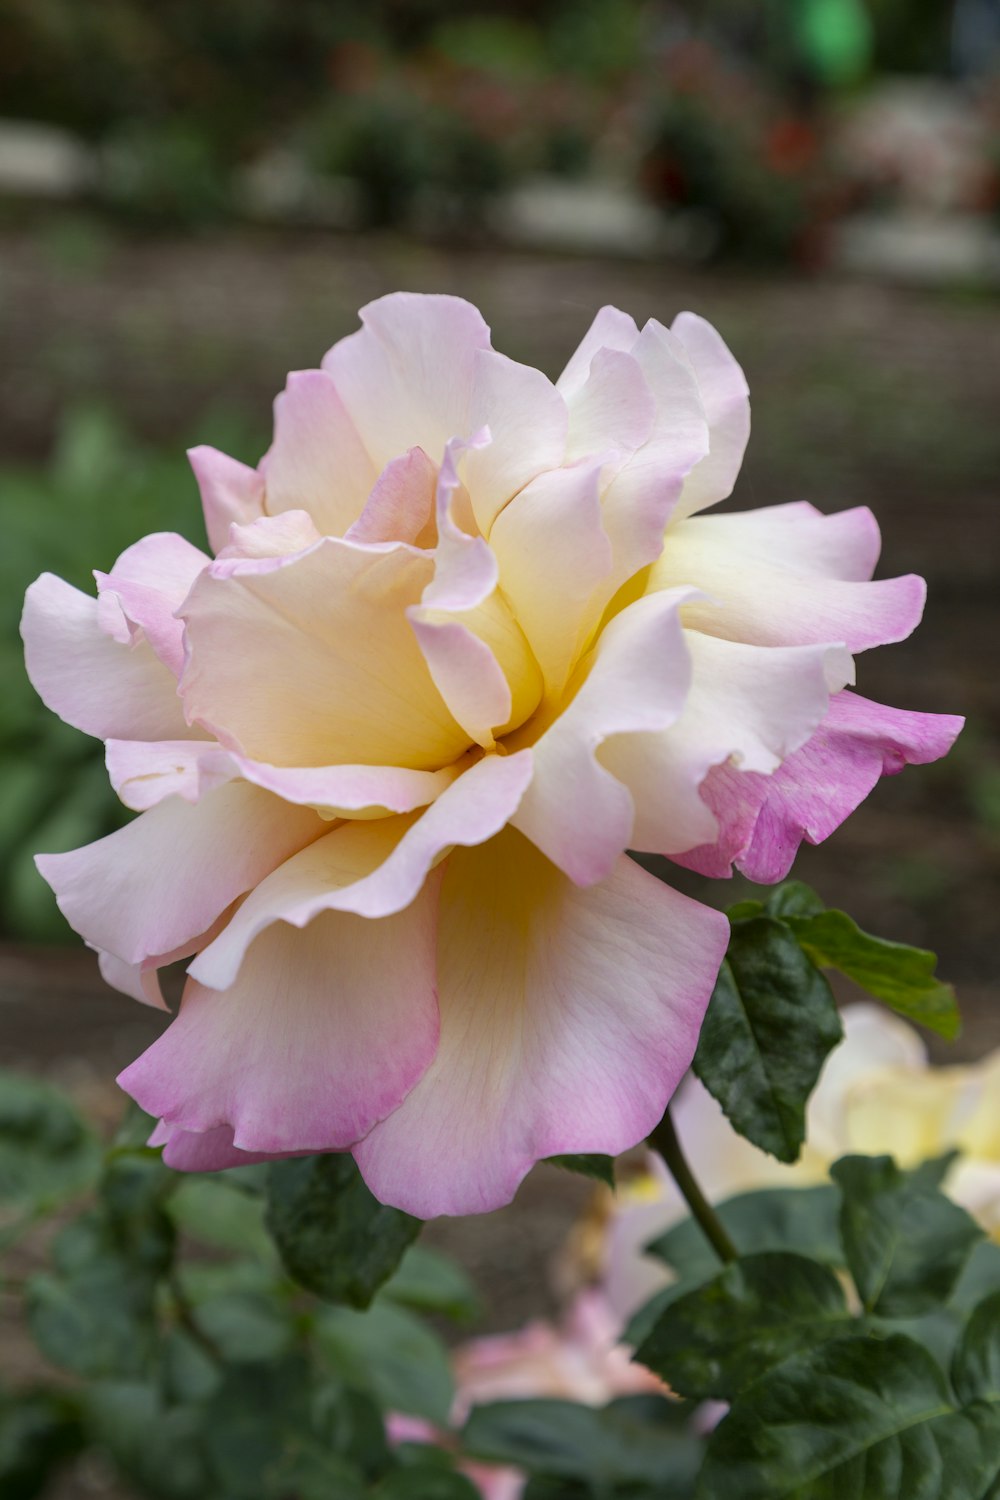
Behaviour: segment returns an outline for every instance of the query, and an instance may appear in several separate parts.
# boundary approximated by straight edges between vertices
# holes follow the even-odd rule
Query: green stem
[[[683,1153],[669,1109],[649,1137],[649,1144],[660,1153],[696,1221],[721,1261],[725,1264],[738,1260],[738,1252],[722,1222],[704,1195]]]
[[[199,1325],[178,1274],[175,1268],[168,1277],[168,1283],[174,1305],[174,1309],[177,1322],[202,1349],[205,1354],[217,1365],[224,1365],[226,1361],[224,1354],[218,1345]]]

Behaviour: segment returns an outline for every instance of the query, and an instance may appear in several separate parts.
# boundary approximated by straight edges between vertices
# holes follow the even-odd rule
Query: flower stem
[[[721,1261],[725,1264],[738,1260],[738,1252],[722,1222],[704,1195],[683,1153],[669,1109],[659,1124],[650,1134],[649,1143],[663,1158],[690,1210],[692,1215]]]

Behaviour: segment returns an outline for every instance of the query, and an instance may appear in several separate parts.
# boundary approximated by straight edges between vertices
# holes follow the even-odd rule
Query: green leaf
[[[295,1500],[365,1500],[373,1493],[365,1487],[363,1476],[357,1466],[341,1455],[331,1451],[324,1443],[311,1437],[299,1437],[290,1450],[282,1456],[268,1477],[268,1495],[283,1500],[292,1495]]]
[[[826,910],[803,916],[789,915],[786,919],[803,949],[817,966],[834,968],[903,1015],[952,1040],[960,1031],[960,1017],[954,989],[935,977],[936,957],[931,952],[871,936],[863,931],[851,917],[839,910]]]
[[[766,914],[766,907],[762,901],[754,899],[746,899],[726,908],[726,915],[731,923]]]
[[[168,1212],[178,1230],[204,1245],[241,1254],[250,1254],[264,1260],[274,1259],[274,1247],[264,1225],[264,1201],[258,1196],[244,1191],[235,1183],[216,1174],[192,1175],[181,1181],[169,1199]]]
[[[789,881],[778,886],[768,897],[765,909],[769,915],[785,920],[792,918],[807,918],[825,911],[825,907],[823,901],[814,890],[803,882]]]
[[[737,1132],[785,1163],[797,1159],[805,1134],[805,1105],[826,1057],[842,1036],[840,1018],[828,983],[807,958],[785,924],[771,917],[756,917],[734,925],[727,954],[704,1020],[693,1069],[718,1101]]]
[[[396,1469],[370,1492],[372,1500],[479,1500],[481,1492],[467,1477],[453,1470],[423,1465],[417,1467]]]
[[[44,1354],[54,1363],[86,1377],[139,1376],[149,1368],[157,1343],[155,1301],[158,1285],[172,1265],[175,1231],[162,1206],[172,1181],[154,1152],[129,1152],[112,1155],[107,1164],[98,1205],[62,1230],[53,1245],[54,1271],[37,1274],[28,1283],[27,1308],[31,1329]]]
[[[421,1416],[441,1426],[447,1426],[455,1390],[450,1362],[442,1342],[421,1320],[405,1310],[380,1299],[364,1312],[339,1307],[323,1308],[318,1312],[314,1332],[318,1348],[338,1373],[356,1387],[373,1395],[383,1408]]]
[[[957,1347],[952,1365],[952,1380],[960,1401],[968,1404],[977,1401],[1000,1404],[1000,1293],[993,1293],[973,1309]]]
[[[587,1480],[596,1491],[619,1484],[647,1484],[661,1487],[664,1494],[674,1495],[693,1482],[701,1456],[701,1442],[691,1433],[687,1414],[679,1404],[660,1397],[637,1397],[620,1399],[599,1410],[559,1399],[508,1401],[473,1408],[461,1436],[462,1450],[483,1461],[514,1465],[544,1477]]]
[[[832,1271],[815,1261],[788,1252],[768,1252],[742,1257],[709,1282],[672,1303],[636,1353],[637,1360],[661,1376],[676,1394],[688,1397],[730,1400],[772,1365],[848,1329],[850,1319],[841,1285]]]
[[[0,1395],[0,1492],[6,1500],[34,1500],[48,1492],[50,1481],[59,1468],[78,1453],[83,1443],[77,1406],[72,1396],[67,1393],[41,1389]]]
[[[738,1194],[715,1208],[729,1234],[744,1255],[764,1251],[794,1251],[835,1267],[844,1264],[839,1233],[840,1196],[834,1187],[826,1184],[807,1188],[773,1188]],[[718,1271],[718,1261],[697,1224],[689,1217],[652,1242],[646,1251],[671,1266],[683,1280],[704,1279]]]
[[[111,1379],[89,1383],[84,1393],[88,1435],[108,1452],[122,1476],[148,1500],[203,1500],[211,1491],[201,1441],[204,1418],[203,1409],[193,1404],[168,1405],[152,1383]]]
[[[983,1231],[968,1214],[935,1189],[924,1187],[921,1180],[902,1172],[889,1157],[843,1157],[831,1167],[831,1175],[842,1192],[841,1229],[846,1261],[866,1311],[885,1317],[911,1317],[930,1312],[948,1300],[975,1243],[983,1238]]]
[[[579,1153],[552,1156],[544,1159],[550,1164],[595,1180],[613,1189],[615,1185],[614,1157],[597,1153]]]
[[[967,1314],[982,1300],[994,1291],[1000,1291],[1000,1246],[991,1241],[982,1241],[975,1245],[967,1262],[949,1299],[949,1305]]]
[[[197,1327],[219,1350],[228,1363],[255,1362],[278,1358],[290,1352],[295,1336],[292,1308],[285,1301],[261,1292],[233,1290],[199,1302],[192,1314]]]
[[[54,1088],[33,1079],[5,1071],[0,1072],[0,1227],[7,1217],[34,1217],[93,1186],[99,1173],[101,1158],[99,1143],[66,1097]]]
[[[792,1500],[959,1500],[977,1500],[983,1490],[974,1488],[982,1476],[982,1441],[975,1423],[954,1412],[944,1374],[926,1350],[907,1338],[896,1336],[883,1340],[855,1335],[827,1342],[772,1369],[743,1393],[710,1439],[698,1493],[705,1500]]]
[[[406,1251],[398,1268],[382,1290],[383,1297],[421,1312],[443,1315],[461,1323],[474,1322],[481,1314],[481,1303],[475,1288],[463,1269],[448,1257],[417,1243]]]
[[[230,1367],[214,1397],[204,1406],[204,1448],[213,1482],[205,1487],[204,1496],[224,1495],[226,1500],[320,1500],[360,1500],[364,1477],[343,1439],[348,1436],[324,1410],[324,1399],[310,1379],[310,1367],[299,1355],[283,1359]]]
[[[269,1169],[267,1223],[288,1273],[306,1289],[327,1300],[367,1308],[378,1289],[396,1269],[405,1251],[422,1230],[422,1221],[379,1203],[369,1191],[351,1157],[345,1153],[331,1153],[273,1163]]]

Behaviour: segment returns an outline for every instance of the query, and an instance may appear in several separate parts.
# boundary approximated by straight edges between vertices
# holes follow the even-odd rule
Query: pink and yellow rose
[[[884,707],[853,694],[854,654],[910,634],[925,597],[917,577],[871,581],[880,539],[867,509],[823,517],[807,503],[704,516],[733,489],[750,428],[746,380],[717,332],[688,313],[668,328],[603,308],[557,382],[494,351],[480,313],[458,298],[398,294],[364,308],[361,329],[332,347],[321,369],[293,374],[276,402],[274,444],[256,470],[205,447],[192,452],[213,556],[170,533],[143,538],[97,578],[96,600],[45,574],[29,590],[23,624],[28,670],[41,697],[68,722],[106,741],[110,779],[137,819],[96,845],[38,859],[69,921],[97,951],[111,984],[159,1006],[158,968],[190,959],[179,1015],[120,1081],[161,1122],[154,1137],[173,1166],[200,1170],[295,1153],[350,1149],[377,1197],[422,1216],[489,1209],[508,1200],[535,1160],[558,1152],[622,1152],[649,1133],[687,1069],[727,938],[726,919],[646,874],[624,851],[654,851],[704,873],[774,881],[786,874],[800,842],[825,839],[885,774],[944,755],[961,721]]]

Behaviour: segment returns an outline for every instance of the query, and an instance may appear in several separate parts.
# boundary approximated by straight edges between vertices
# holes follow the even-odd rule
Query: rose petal
[[[586,334],[557,381],[557,387],[568,401],[586,384],[594,357],[602,348],[630,352],[639,338],[639,330],[632,317],[609,304],[599,310]]]
[[[796,502],[712,516],[710,537],[730,554],[739,553],[745,561],[769,567],[776,565],[793,573],[815,575],[845,581],[868,582],[880,557],[881,537],[874,516],[867,507],[858,507],[826,515],[807,502]]]
[[[569,419],[564,399],[545,375],[535,369],[517,363],[492,350],[479,350],[475,356],[468,422],[468,432],[488,425],[491,437],[489,446],[470,451],[465,458],[465,479],[479,531],[488,536],[494,521],[508,501],[541,472],[564,462]]]
[[[106,766],[112,786],[124,804],[135,811],[145,811],[171,796],[178,796],[189,803],[197,802],[208,791],[240,774],[235,758],[210,740],[169,740],[150,742],[108,739],[105,749]]]
[[[664,529],[675,509],[688,475],[709,451],[709,432],[698,386],[683,349],[670,332],[654,321],[648,322],[631,352],[655,401],[656,410],[650,439],[629,458],[606,488],[603,498],[605,526],[614,548],[616,587],[659,556],[664,544]]]
[[[414,446],[421,446],[433,462],[439,462],[449,439],[470,431],[469,404],[475,373],[476,350],[490,348],[489,330],[477,309],[458,297],[400,292],[376,300],[361,310],[362,329],[337,343],[323,359],[323,369],[328,372],[378,470]]]
[[[341,536],[361,514],[378,473],[346,409],[334,381],[322,369],[291,373],[284,392],[275,400],[274,443],[262,465],[266,488],[266,507],[271,516],[287,510],[306,510],[322,534]]]
[[[242,1152],[289,1153],[344,1148],[364,1136],[376,1122],[397,1107],[428,1066],[436,1050],[438,1031],[435,968],[438,880],[433,878],[407,910],[378,922],[339,912],[324,911],[302,931],[277,924],[257,938],[252,958],[230,989],[220,993],[189,980],[177,1019],[118,1080],[148,1112],[185,1131],[202,1132],[231,1127],[233,1145]]]
[[[367,1184],[380,1200],[424,1217],[486,1211],[507,1203],[534,1162],[553,1153],[620,1152],[639,1142],[657,1122],[690,1061],[727,939],[726,918],[677,894],[623,858],[603,884],[579,891],[520,836],[510,831],[482,848],[450,859],[442,892],[438,966],[442,1037],[434,1062],[405,1102],[354,1149]]]
[[[739,527],[732,527],[733,516],[699,516],[670,525],[662,554],[650,572],[648,587],[650,591],[696,581],[707,598],[685,610],[685,624],[707,633],[762,645],[797,645],[842,641],[852,653],[906,638],[920,621],[926,590],[923,580],[913,575],[872,582],[845,581],[821,576],[814,567],[803,571],[797,561],[785,568],[780,557],[771,562],[755,556],[749,566]]]
[[[583,463],[539,476],[523,490],[498,517],[491,535],[491,545],[499,564],[504,593],[542,671],[547,694],[559,694],[598,623],[606,601],[601,587],[611,576],[613,561],[611,544],[602,524],[600,463]]]
[[[45,705],[74,727],[100,738],[148,740],[194,738],[199,734],[186,724],[174,674],[155,655],[144,639],[131,645],[119,644],[101,629],[98,619],[98,602],[51,574],[43,574],[27,591],[21,627],[28,676]]]
[[[420,604],[407,612],[432,678],[449,710],[471,739],[487,750],[494,746],[494,732],[522,722],[536,707],[542,692],[539,674],[523,634],[497,590],[498,560],[482,536],[469,534],[455,518],[455,509],[468,497],[459,477],[458,462],[489,446],[490,436],[484,431],[467,440],[454,438],[447,444],[438,482],[436,506],[438,540],[434,552],[434,575],[423,591]]]
[[[61,912],[87,942],[133,965],[152,955],[167,954],[206,930],[237,896],[254,887],[266,874],[322,831],[324,824],[311,810],[290,807],[266,792],[245,783],[232,782],[217,788],[195,806],[176,798],[163,802],[109,836],[69,853],[37,855],[36,864],[55,892]]]
[[[210,564],[211,558],[174,533],[155,533],[145,537],[128,549],[118,558],[109,574],[94,572],[102,600],[109,594],[118,601],[127,620],[140,630],[158,657],[178,678],[184,663],[183,626],[174,614],[202,570]]]
[[[285,1155],[312,1154],[308,1152],[290,1153],[243,1152],[234,1146],[232,1128],[220,1126],[214,1130],[199,1133],[185,1131],[160,1122],[147,1142],[151,1146],[163,1146],[163,1161],[174,1170],[192,1172],[212,1172],[267,1162]]]
[[[682,345],[695,373],[710,432],[710,450],[687,477],[676,516],[688,515],[721,501],[731,493],[739,473],[750,432],[749,390],[742,370],[717,331],[706,321],[693,313],[683,312],[675,318],[670,330]]]
[[[288,510],[277,516],[263,516],[246,525],[234,524],[230,527],[228,544],[219,551],[216,563],[212,571],[215,577],[227,576],[242,569],[236,566],[250,560],[272,560],[277,567],[281,558],[304,551],[320,540],[320,534],[311,516],[305,510]]]
[[[610,739],[599,751],[600,762],[631,791],[637,809],[632,848],[671,855],[715,839],[717,832],[714,817],[698,792],[710,769],[733,758],[741,770],[769,774],[810,737],[827,713],[831,694],[853,679],[853,662],[840,647],[755,647],[684,631],[692,666],[692,687],[679,721],[659,733],[626,735]]]
[[[764,778],[719,767],[706,778],[704,796],[720,825],[718,842],[676,857],[678,862],[707,875],[726,876],[733,861],[750,879],[768,884],[785,878],[803,838],[814,845],[827,838],[866,797],[883,774],[897,774],[907,764],[926,764],[945,755],[965,722],[961,718],[888,708],[846,691],[833,698],[825,719],[811,739],[791,756],[773,776]]]
[[[258,762],[296,767],[327,766],[338,763],[399,765],[434,771],[463,754],[470,739],[449,713],[433,683],[407,619],[406,608],[418,602],[432,566],[428,558],[405,547],[369,546],[328,538],[301,554],[269,563],[236,564],[231,577],[201,575],[183,609],[190,655],[180,686],[190,718],[209,727],[227,747]]]
[[[251,893],[216,940],[202,951],[188,971],[202,984],[223,990],[234,981],[250,943],[275,921],[303,927],[325,910],[347,911],[372,919],[394,914],[412,902],[440,857],[455,845],[471,845],[492,838],[509,820],[531,774],[531,752],[505,757],[489,756],[467,770],[421,815],[343,825],[280,867]]]
[[[628,789],[599,762],[596,752],[606,739],[616,734],[664,729],[676,720],[683,709],[690,683],[690,666],[678,612],[689,595],[680,590],[675,595],[654,595],[638,601],[614,618],[600,636],[587,675],[570,703],[533,745],[534,775],[512,822],[578,884],[589,884],[606,877],[631,840],[635,806]]]
[[[375,484],[360,515],[347,531],[347,539],[363,542],[400,541],[420,545],[420,537],[429,529],[434,517],[437,470],[422,448],[413,447],[406,453],[387,464]]]
[[[200,489],[207,534],[213,551],[217,552],[227,545],[232,523],[249,524],[264,514],[264,480],[260,472],[209,446],[200,446],[188,450],[188,458]]]
[[[570,404],[570,436],[567,454],[568,462],[612,449],[627,457],[651,437],[657,410],[656,402],[636,359],[624,352],[603,348],[594,355],[587,379],[575,394]]]

